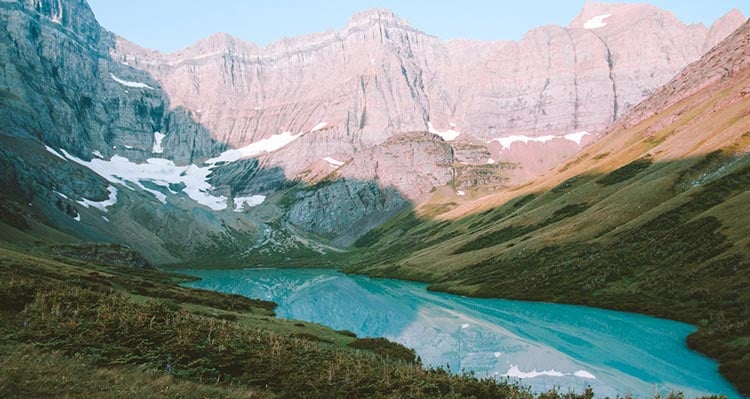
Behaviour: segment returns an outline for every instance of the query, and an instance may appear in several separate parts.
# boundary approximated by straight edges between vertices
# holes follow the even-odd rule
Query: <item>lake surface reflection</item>
[[[361,337],[384,337],[415,349],[426,365],[449,367],[453,370],[473,371],[479,376],[518,379],[536,391],[558,388],[580,391],[590,385],[598,397],[630,394],[636,397],[651,397],[657,392],[663,395],[673,391],[681,391],[688,397],[720,393],[732,399],[742,398],[719,373],[715,362],[687,348],[684,340],[695,328],[687,324],[640,315],[576,306],[491,299],[477,299],[427,291],[424,284],[346,275],[331,270],[291,269],[245,269],[241,270],[183,270],[179,272],[204,279],[185,285],[278,302],[277,316],[319,323],[336,329],[352,331]]]

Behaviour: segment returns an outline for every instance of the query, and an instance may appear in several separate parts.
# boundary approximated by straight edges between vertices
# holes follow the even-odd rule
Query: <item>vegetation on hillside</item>
[[[700,158],[669,163],[638,160],[603,176],[582,175],[569,179],[549,191],[520,196],[500,207],[450,222],[440,222],[407,216],[368,234],[358,244],[361,249],[347,271],[375,275],[428,281],[431,289],[476,296],[562,302],[638,312],[689,322],[700,328],[688,338],[690,347],[719,360],[721,372],[743,392],[750,392],[750,289],[750,243],[745,235],[746,195],[750,182],[750,157],[714,152]],[[612,211],[626,212],[614,206],[630,208],[625,224],[607,224]],[[383,260],[373,254],[388,254]]]
[[[338,332],[313,324],[277,319],[273,315],[274,304],[236,296],[180,287],[174,283],[186,280],[179,276],[153,271],[101,265],[66,259],[52,260],[0,248],[0,392],[0,396],[8,398],[55,396],[78,397],[243,397],[247,398],[288,397],[332,398],[341,397],[426,398],[534,398],[526,389],[492,379],[481,379],[469,374],[456,375],[444,369],[424,369],[417,361],[413,351],[382,339],[358,339],[349,332]],[[591,391],[579,395],[550,392],[544,398],[591,398]]]

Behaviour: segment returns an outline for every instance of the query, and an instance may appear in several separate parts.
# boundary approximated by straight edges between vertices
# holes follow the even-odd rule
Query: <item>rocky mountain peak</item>
[[[204,58],[207,56],[222,54],[247,54],[256,53],[260,49],[256,44],[242,40],[227,33],[221,32],[217,32],[205,38],[186,48],[171,54],[178,58]]]
[[[629,114],[610,129],[614,129],[619,126],[630,128],[683,100],[706,88],[711,87],[714,92],[722,88],[722,83],[731,83],[733,78],[741,72],[750,68],[750,20],[746,22],[697,61],[689,65],[679,74],[632,110]],[[670,117],[663,117],[663,123],[672,123],[685,109],[679,109]],[[654,123],[646,133],[651,133],[664,126]],[[697,97],[694,101],[704,101],[705,97]],[[706,96],[713,95],[711,90]],[[743,96],[740,92],[739,97]]]
[[[383,8],[375,8],[356,13],[351,17],[347,27],[350,28],[363,25],[384,25],[397,26],[411,28],[411,27],[408,21],[398,16],[391,10]]]
[[[713,48],[737,29],[737,26],[742,25],[748,18],[738,9],[734,8],[715,22],[711,27],[704,45],[704,51],[707,51]]]
[[[25,0],[20,3],[26,10],[40,16],[47,22],[64,27],[68,32],[73,33],[78,36],[78,39],[87,43],[93,43],[99,40],[101,33],[101,29],[93,13],[86,0]]]
[[[715,25],[720,24],[726,23],[728,21],[743,21],[747,19],[747,18],[739,9],[735,8],[733,8],[726,14],[715,23]]]
[[[597,2],[586,2],[580,13],[572,20],[569,26],[570,29],[584,29],[593,30],[605,27],[614,23],[629,25],[636,24],[641,20],[668,15],[675,19],[672,14],[649,4],[624,4]]]

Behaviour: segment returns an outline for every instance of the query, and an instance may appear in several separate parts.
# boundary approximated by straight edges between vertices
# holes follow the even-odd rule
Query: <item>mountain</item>
[[[604,55],[605,40],[625,41],[630,33],[622,32],[619,19],[596,29],[582,29],[576,21],[570,28],[546,27],[529,33],[520,43],[442,42],[413,28],[388,10],[374,10],[355,15],[344,30],[284,40],[262,49],[220,33],[176,54],[161,54],[138,47],[101,28],[85,1],[29,0],[0,3],[3,28],[0,59],[5,67],[0,73],[2,134],[1,177],[7,190],[1,195],[7,240],[21,246],[37,243],[114,242],[130,245],[155,263],[181,262],[203,256],[218,258],[253,255],[329,253],[345,246],[414,204],[461,202],[465,196],[501,189],[557,164],[593,137],[584,133],[555,136],[578,129],[594,129],[607,124],[615,116],[572,111],[559,94],[572,82],[594,94],[598,80],[610,80],[609,61],[623,59],[623,70],[641,70],[619,49],[614,58]],[[663,11],[647,7],[633,14],[641,26],[670,28],[657,31],[679,45],[688,31],[705,41],[728,30],[742,16],[731,12],[709,31],[702,26],[685,26]],[[501,107],[502,113],[489,115],[484,108],[535,90],[541,80],[547,81],[538,102]],[[567,54],[555,68],[539,68],[539,54],[559,51]],[[550,117],[541,125],[538,119],[513,117],[531,106]],[[697,55],[655,55],[678,65]],[[579,111],[602,101],[590,98],[576,101]],[[539,39],[554,34],[574,38],[560,43]],[[580,18],[600,11],[589,3]],[[658,81],[637,82],[651,91]],[[666,66],[659,76],[672,74]]]
[[[145,50],[101,28],[84,0],[3,1],[2,74],[2,178],[10,189],[2,195],[7,224],[15,229],[28,227],[18,220],[31,218],[33,234],[8,234],[14,242],[33,243],[36,235],[55,242],[99,241],[129,244],[155,263],[182,262],[201,256],[216,258],[335,252],[404,210],[417,206],[445,207],[525,181],[559,163],[595,139],[595,131],[604,127],[744,19],[738,11],[730,12],[710,29],[700,25],[684,25],[668,13],[653,7],[589,3],[568,28],[549,26],[530,31],[520,42],[441,41],[415,29],[388,10],[371,10],[355,15],[344,29],[282,40],[263,49],[221,33],[171,55]],[[668,45],[635,51],[632,46],[638,35],[649,35]]]
[[[746,344],[750,338],[750,295],[746,288],[750,282],[750,215],[746,208],[750,175],[750,22],[745,23],[725,40],[681,72],[608,128],[603,137],[558,167],[522,185],[466,203],[441,214],[406,212],[356,242],[360,259],[347,270],[376,276],[415,279],[432,283],[430,288],[470,295],[572,303],[639,312],[689,322],[700,328],[688,338],[689,346],[720,360],[720,370],[744,393],[750,392],[750,348]]]
[[[683,24],[669,13],[647,5],[588,3],[568,27],[547,26],[530,31],[520,42],[441,41],[415,29],[388,10],[374,10],[355,15],[344,30],[282,40],[263,49],[221,33],[171,55],[143,49],[101,28],[84,0],[17,0],[0,2],[0,212],[0,245],[49,257],[74,257],[144,267],[184,262],[194,265],[350,265],[349,271],[427,281],[436,289],[472,295],[569,302],[636,311],[687,321],[700,326],[688,344],[720,360],[723,374],[748,393],[750,318],[747,202],[750,90],[749,27],[739,11],[730,12],[711,27]]]
[[[582,132],[597,133],[746,21],[739,11],[732,11],[709,29],[702,25],[685,25],[668,12],[646,5],[619,5],[589,2],[568,27],[546,26],[528,32],[520,42],[442,41],[418,30],[388,10],[373,9],[353,16],[344,29],[279,41],[263,48],[220,33],[170,55],[146,50],[119,37],[112,58],[148,71],[163,86],[173,104],[191,110],[217,141],[238,148],[284,131],[309,132],[319,125],[327,127],[318,134],[306,136],[268,158],[268,165],[282,167],[287,177],[292,179],[314,162],[327,157],[348,161],[357,153],[386,141],[389,137],[411,131],[441,132],[446,141],[469,138],[481,139],[494,161],[519,163],[519,170],[505,175],[518,182],[558,164],[591,139]],[[529,153],[544,153],[542,158]]]

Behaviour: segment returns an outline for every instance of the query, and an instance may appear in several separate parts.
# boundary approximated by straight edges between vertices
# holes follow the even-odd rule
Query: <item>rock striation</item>
[[[0,166],[0,181],[6,189],[0,196],[0,208],[7,210],[0,222],[11,228],[51,236],[54,240],[125,243],[156,264],[202,258],[297,252],[305,256],[352,244],[357,238],[412,206],[432,202],[454,203],[525,180],[556,165],[596,138],[596,134],[744,21],[742,14],[734,10],[710,27],[683,24],[667,12],[649,6],[588,3],[569,27],[546,26],[529,32],[520,42],[443,41],[417,30],[388,10],[371,10],[354,15],[345,29],[283,40],[263,48],[220,33],[175,53],[164,54],[142,48],[100,27],[85,0],[0,0]]]
[[[385,142],[388,138],[410,131],[445,131],[450,129],[485,141],[510,136],[535,137],[601,131],[738,27],[746,19],[737,9],[730,12],[711,27],[683,24],[673,14],[649,5],[587,2],[580,14],[567,27],[545,26],[530,31],[518,42],[444,41],[418,30],[388,10],[375,9],[354,15],[344,29],[277,41],[264,49],[225,34],[216,34],[188,48],[169,54],[148,51],[119,37],[112,57],[150,72],[168,94],[173,104],[190,110],[216,141],[237,148],[281,132],[308,132],[323,122],[328,129],[306,136],[272,157],[271,164],[282,168],[292,178],[318,160],[336,154],[345,158]],[[557,164],[536,162],[522,153],[530,151],[524,142],[502,154],[493,154],[498,160],[520,163],[524,176],[531,176]],[[560,162],[581,147],[550,142],[544,151]]]

